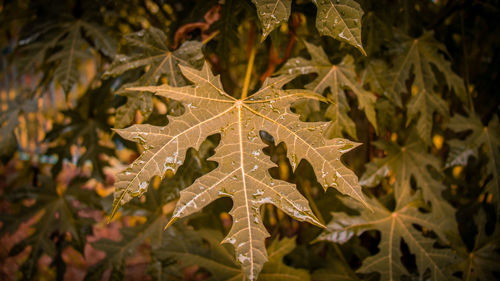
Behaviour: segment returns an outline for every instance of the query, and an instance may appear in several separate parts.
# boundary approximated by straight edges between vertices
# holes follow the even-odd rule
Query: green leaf
[[[417,119],[416,126],[417,132],[421,139],[425,141],[428,145],[430,143],[433,123],[433,113],[437,112],[443,116],[448,116],[448,106],[445,101],[438,96],[430,93],[424,90],[419,92],[409,100],[407,113],[408,113],[407,125],[415,118]]]
[[[324,268],[314,271],[312,275],[312,280],[317,281],[329,281],[333,280],[344,281],[355,281],[368,280],[366,279],[360,279],[355,273],[349,266],[346,262],[342,261],[341,259],[330,254],[327,254],[326,259],[326,264],[327,268]]]
[[[56,23],[42,24],[34,38],[29,38],[20,44],[20,51],[23,55],[23,61],[24,69],[26,70],[33,66],[54,67],[53,78],[60,83],[65,93],[69,93],[74,85],[80,80],[80,72],[78,68],[81,62],[93,58],[89,48],[94,47],[106,56],[110,57],[114,56],[116,49],[116,44],[113,38],[107,35],[103,28],[92,22],[80,19],[73,19],[69,21],[66,18],[64,21]],[[50,72],[46,71],[45,75]]]
[[[81,186],[86,180],[79,178],[74,179],[65,190],[51,179],[45,176],[39,176],[38,179],[40,186],[28,186],[24,188],[18,188],[8,195],[7,199],[11,202],[18,202],[25,199],[34,199],[35,203],[28,207],[24,206],[19,209],[19,213],[13,214],[14,219],[7,217],[2,219],[3,223],[7,219],[10,229],[17,229],[21,223],[24,223],[40,214],[42,215],[33,225],[34,231],[30,233],[27,237],[13,246],[9,253],[10,256],[14,256],[20,253],[29,247],[31,248],[28,256],[21,266],[20,270],[25,280],[33,280],[38,270],[38,260],[45,254],[52,258],[59,254],[53,239],[60,239],[64,240],[67,232],[71,237],[71,245],[82,254],[86,243],[86,236],[92,234],[92,227],[93,219],[81,217],[77,214],[82,208],[96,205],[97,195],[92,191],[82,189]]]
[[[159,248],[163,240],[169,233],[164,231],[164,226],[168,221],[166,215],[162,213],[162,203],[161,199],[165,193],[158,189],[151,188],[146,194],[145,202],[141,204],[135,204],[134,206],[138,213],[146,217],[146,223],[132,227],[124,227],[119,230],[122,235],[122,240],[116,241],[104,238],[92,243],[93,247],[106,253],[106,258],[89,268],[85,277],[86,281],[95,280],[101,280],[102,276],[107,269],[111,269],[111,280],[122,280],[125,275],[125,267],[127,259],[133,256],[139,246],[143,245],[146,241],[150,241],[151,245],[153,249]]]
[[[369,85],[371,91],[378,93],[380,95],[384,95],[386,84],[387,86],[386,76],[388,68],[387,64],[383,60],[375,59],[370,59],[366,64],[360,75],[362,85]]]
[[[139,77],[137,81],[123,85],[116,93],[127,97],[127,103],[117,108],[116,120],[115,127],[122,128],[132,123],[138,109],[146,119],[151,113],[153,108],[152,95],[148,93],[128,91],[127,88],[134,86],[139,86],[156,85],[162,77],[166,77],[168,84],[175,86],[184,86],[186,82],[181,73],[178,65],[197,67],[201,67],[203,56],[201,50],[202,46],[202,42],[190,41],[184,42],[177,50],[171,51],[168,47],[168,42],[166,34],[162,30],[153,27],[133,33],[125,35],[125,40],[130,47],[134,47],[127,52],[116,56],[109,70],[105,73],[105,77],[120,75],[127,71],[135,69],[145,70],[143,74]]]
[[[136,113],[138,110],[145,119],[146,119],[150,116],[153,111],[153,95],[150,93],[142,92],[138,94],[136,91],[126,90],[130,87],[133,87],[141,85],[142,81],[126,84],[116,91],[115,94],[123,96],[127,98],[126,103],[118,107],[115,114],[115,121],[114,126],[117,128],[122,128],[129,125],[133,123],[136,117]]]
[[[108,239],[101,239],[92,243],[93,247],[106,253],[106,258],[89,269],[85,278],[85,280],[101,280],[101,276],[106,269],[111,269],[111,280],[122,280],[125,275],[125,269],[126,259],[134,254],[138,247],[144,243],[147,238],[160,238],[163,232],[163,227],[167,220],[164,216],[163,218],[158,217],[153,221],[148,221],[146,224],[131,228],[125,228],[119,229],[123,238],[119,241],[115,241]]]
[[[120,206],[129,201],[132,197],[141,195],[147,188],[147,184],[153,176],[163,176],[167,170],[176,171],[184,160],[188,147],[198,147],[205,138],[214,134],[221,134],[221,142],[210,159],[220,164],[216,169],[200,178],[182,192],[173,215],[173,221],[196,212],[219,197],[230,197],[233,201],[233,208],[230,213],[233,217],[233,226],[224,241],[235,245],[236,254],[249,280],[255,280],[267,258],[264,241],[268,234],[262,223],[259,208],[262,204],[269,203],[273,204],[295,219],[312,223],[321,226],[308,205],[307,201],[292,184],[272,179],[267,170],[275,165],[261,150],[266,145],[259,140],[259,131],[263,130],[274,136],[276,141],[288,143],[287,153],[294,169],[302,158],[309,161],[314,168],[317,177],[324,187],[333,186],[342,193],[363,201],[363,196],[355,174],[344,166],[340,160],[342,154],[354,148],[356,144],[343,139],[327,139],[322,136],[328,122],[301,122],[298,115],[291,112],[290,105],[296,101],[309,98],[318,99],[323,97],[304,90],[282,90],[282,86],[296,77],[290,75],[267,79],[260,90],[243,100],[237,100],[223,91],[219,77],[213,75],[206,63],[201,71],[181,66],[182,73],[195,84],[194,86],[176,87],[167,86],[134,88],[140,91],[151,91],[168,98],[174,98],[185,104],[186,111],[183,115],[171,118],[168,126],[135,125],[125,129],[116,130],[123,138],[142,143],[146,150],[127,169],[118,175],[111,217]]]
[[[90,54],[86,52],[86,50],[82,48],[82,38],[80,32],[80,24],[76,23],[68,27],[69,28],[63,32],[67,33],[66,37],[57,43],[56,46],[62,49],[47,58],[47,62],[51,63],[52,62],[57,64],[56,68],[54,70],[54,77],[61,85],[65,93],[69,93],[73,85],[77,82],[80,77],[80,73],[77,67],[78,63],[86,59],[90,58]]]
[[[497,278],[494,272],[499,272],[498,263],[500,256],[499,252],[500,248],[500,228],[496,226],[495,231],[490,234],[486,234],[486,215],[481,209],[479,213],[475,218],[478,231],[475,238],[473,249],[469,250],[463,245],[457,250],[463,259],[462,261],[454,266],[454,269],[461,271],[463,275],[463,280],[472,281],[496,280]]]
[[[292,0],[252,0],[256,7],[258,16],[263,28],[262,40],[264,40],[269,34],[273,30],[284,22],[286,22],[290,16]]]
[[[446,167],[457,165],[466,165],[469,156],[478,156],[481,149],[484,147],[487,157],[487,166],[486,170],[487,174],[485,178],[492,177],[486,183],[485,187],[483,192],[492,194],[493,200],[496,204],[497,215],[500,214],[500,159],[499,147],[500,145],[500,125],[496,114],[485,127],[477,115],[472,114],[468,117],[457,114],[450,121],[448,127],[455,132],[472,132],[462,141],[454,140],[450,145],[450,153],[446,162]]]
[[[317,78],[305,87],[319,94],[324,94],[326,89],[330,89],[330,94],[326,96],[332,101],[326,112],[325,116],[332,120],[328,130],[331,134],[328,136],[338,137],[342,136],[341,132],[346,131],[351,137],[356,137],[355,124],[347,113],[350,108],[346,97],[345,90],[351,90],[357,97],[360,109],[363,109],[368,119],[377,131],[375,104],[376,97],[371,92],[364,90],[357,77],[353,58],[349,55],[345,56],[341,63],[334,65],[331,64],[326,54],[322,48],[305,42],[306,47],[311,57],[309,61],[302,58],[292,58],[285,64],[280,73],[287,73],[296,75],[301,74],[318,73]]]
[[[357,48],[366,56],[366,53],[362,46],[361,33],[363,11],[358,3],[352,0],[313,0],[318,10],[316,18],[316,26],[321,35],[327,35],[339,40],[347,43]]]
[[[19,123],[19,114],[26,114],[33,112],[37,110],[37,100],[30,97],[30,93],[27,91],[19,91],[16,95],[15,99],[7,102],[7,108],[0,117],[0,157],[3,159],[9,159],[12,154],[17,148],[17,143],[16,136],[14,133],[14,131],[17,127]]]
[[[442,231],[447,231],[452,233],[457,231],[456,222],[454,218],[455,209],[444,200],[441,194],[446,187],[443,184],[440,179],[436,179],[431,173],[429,168],[439,171],[441,166],[439,159],[433,155],[426,152],[426,145],[413,134],[408,139],[407,143],[401,146],[392,142],[379,141],[374,143],[375,146],[383,150],[387,153],[386,157],[379,159],[375,159],[367,165],[367,169],[360,180],[360,184],[372,187],[377,185],[381,179],[391,174],[395,176],[394,195],[397,200],[401,197],[411,192],[411,187],[407,184],[413,177],[417,186],[421,191],[424,199],[432,205],[432,214],[439,224]]]
[[[156,84],[162,76],[166,77],[168,83],[174,86],[184,86],[186,81],[182,76],[178,65],[193,66],[197,67],[201,66],[203,57],[201,50],[202,44],[196,41],[185,41],[177,50],[171,51],[168,46],[168,39],[165,33],[159,29],[152,27],[137,32],[126,35],[124,38],[130,49],[127,53],[117,55],[110,68],[105,74],[105,76],[117,76],[127,71],[134,69],[145,69],[144,74],[139,78],[146,84]]]
[[[374,11],[369,11],[363,18],[363,25],[362,36],[364,43],[365,49],[368,55],[369,62],[376,60],[372,56],[382,51],[384,46],[388,45],[388,44],[392,39],[393,34],[390,23],[383,20]]]
[[[163,248],[156,251],[155,254],[159,259],[166,259],[173,257],[179,261],[183,268],[195,265],[203,268],[211,272],[211,277],[207,280],[244,280],[245,278],[238,262],[232,253],[232,247],[226,244],[220,244],[219,242],[223,237],[219,231],[205,229],[197,231],[184,230],[183,232],[178,232],[171,235],[170,240],[165,240]],[[284,256],[292,251],[295,247],[295,239],[291,238],[284,238],[280,240],[274,239],[267,249],[269,260],[263,267],[258,279],[260,281],[287,280],[308,281],[310,277],[307,271],[303,269],[296,269],[283,263]],[[210,247],[204,247],[202,240],[208,243]],[[186,237],[180,241],[178,239],[179,236]]]
[[[306,281],[310,279],[309,275],[307,271],[303,269],[296,269],[292,267],[288,266],[283,262],[283,258],[289,253],[296,247],[296,238],[287,238],[285,237],[280,240],[276,239],[272,241],[267,250],[269,256],[269,260],[263,268],[259,280],[265,281],[280,280],[284,279],[289,280],[302,280]]]
[[[100,26],[93,23],[88,22],[84,21],[80,21],[81,26],[85,35],[87,35],[93,43],[96,49],[103,53],[106,56],[110,58],[114,58],[116,54],[117,47],[116,42],[112,37],[108,35],[106,30]]]
[[[397,55],[394,61],[394,66],[389,72],[387,90],[393,100],[398,106],[402,106],[401,94],[407,92],[406,81],[414,74],[414,79],[411,88],[411,97],[408,106],[408,116],[407,125],[413,120],[417,120],[417,131],[420,137],[428,144],[430,143],[434,111],[445,117],[448,117],[448,107],[446,103],[438,94],[435,89],[438,85],[438,81],[433,66],[444,75],[448,88],[453,89],[456,95],[464,102],[466,102],[465,90],[463,82],[452,70],[450,62],[446,60],[443,54],[446,50],[445,46],[434,39],[433,32],[425,32],[421,37],[415,38],[411,38],[401,34],[398,34],[400,38],[398,42]]]
[[[111,132],[107,123],[110,115],[109,110],[111,106],[111,95],[110,90],[113,80],[103,81],[99,88],[88,88],[77,102],[75,109],[66,110],[62,112],[69,120],[69,122],[60,123],[56,123],[51,131],[49,131],[45,137],[45,141],[51,142],[47,153],[48,155],[55,154],[58,156],[58,161],[51,171],[57,175],[61,171],[64,160],[77,160],[77,165],[82,165],[88,160],[92,165],[92,176],[99,180],[104,181],[105,177],[103,169],[107,164],[107,160],[103,160],[102,155],[113,155],[115,150],[102,143],[101,139],[103,134]],[[85,151],[80,155],[77,153],[72,152],[72,146],[84,147]]]
[[[29,37],[21,39],[19,43],[20,61],[22,66],[21,71],[26,72],[31,68],[43,64],[46,56],[66,34],[66,24],[56,23],[51,22],[51,23],[38,24]]]
[[[420,213],[418,208],[423,202],[413,199],[407,194],[398,200],[394,211],[390,211],[375,199],[368,200],[374,209],[374,213],[363,208],[360,212],[360,216],[351,217],[343,213],[333,213],[332,222],[328,224],[326,231],[321,234],[318,240],[329,241],[336,243],[344,243],[355,235],[360,235],[365,231],[374,229],[381,231],[381,239],[378,253],[363,260],[362,265],[358,272],[362,273],[379,272],[382,280],[400,280],[402,275],[410,275],[401,261],[402,251],[400,247],[401,239],[407,244],[410,252],[414,255],[419,275],[421,278],[428,269],[431,275],[431,280],[453,280],[448,268],[456,259],[455,253],[448,249],[441,249],[434,247],[435,240],[424,236],[422,232],[416,229],[413,225],[418,225],[427,229],[432,230],[441,238],[445,237],[439,222],[435,221],[432,215]],[[353,202],[346,200],[345,205],[352,206]],[[408,190],[410,186],[407,186],[404,190]]]

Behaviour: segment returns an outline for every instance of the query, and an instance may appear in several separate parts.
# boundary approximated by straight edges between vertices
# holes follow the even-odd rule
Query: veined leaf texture
[[[489,121],[487,125],[483,125],[479,117],[475,114],[471,114],[468,117],[456,114],[450,121],[449,128],[457,132],[469,132],[465,141],[453,140],[450,141],[450,153],[446,162],[446,166],[463,165],[467,163],[470,156],[478,157],[480,149],[483,149],[488,158],[486,173],[487,181],[483,192],[491,194],[493,201],[500,202],[500,154],[499,150],[500,140],[500,126],[498,118],[495,116]],[[500,214],[500,209],[498,206],[495,213]]]
[[[381,280],[400,280],[402,275],[408,274],[407,270],[401,261],[402,252],[400,244],[404,241],[415,258],[420,277],[429,269],[431,280],[453,280],[449,273],[449,267],[456,258],[455,253],[449,249],[441,249],[434,247],[435,240],[424,235],[421,231],[413,226],[417,225],[435,231],[438,237],[445,237],[439,221],[434,219],[431,215],[421,213],[418,209],[422,202],[411,196],[407,192],[399,198],[394,210],[389,210],[375,199],[368,199],[375,210],[372,212],[366,209],[360,209],[360,216],[349,216],[344,213],[334,213],[332,221],[324,232],[318,239],[338,243],[344,243],[353,237],[371,229],[378,229],[382,234],[379,253],[364,260],[362,265],[357,272],[368,273],[375,271],[381,273]],[[409,191],[409,187],[400,189]],[[351,201],[350,206],[354,205]]]
[[[402,106],[401,93],[407,92],[406,81],[414,74],[414,80],[411,86],[411,97],[407,105],[408,115],[408,124],[415,119],[418,135],[426,142],[430,144],[434,113],[438,113],[442,116],[447,117],[449,113],[447,105],[439,93],[435,88],[438,82],[436,73],[433,68],[434,67],[443,75],[447,86],[466,104],[466,98],[464,85],[461,78],[452,71],[450,62],[446,60],[443,54],[447,52],[444,45],[435,40],[433,32],[425,32],[421,37],[413,38],[399,34],[400,48],[398,48],[394,66],[389,72],[389,81],[387,87],[387,91],[396,104]]]
[[[41,64],[53,65],[54,69],[53,78],[60,83],[65,93],[68,94],[74,85],[78,82],[80,73],[77,65],[92,57],[89,51],[89,46],[108,57],[114,57],[116,50],[116,43],[111,37],[106,34],[107,30],[95,24],[90,19],[78,19],[72,18],[57,24],[42,24],[39,28],[38,32],[31,38],[26,39],[20,45],[20,50],[23,55],[23,67],[27,68]],[[58,50],[56,53],[52,50]]]
[[[176,51],[171,51],[167,45],[167,36],[163,31],[157,28],[152,27],[126,35],[124,39],[132,48],[123,53],[116,56],[109,70],[105,73],[105,77],[122,75],[125,71],[136,70],[144,70],[144,72],[137,81],[130,82],[122,86],[116,93],[127,97],[127,102],[118,108],[116,114],[117,120],[115,126],[121,128],[130,125],[134,119],[137,110],[146,118],[150,115],[153,109],[153,101],[150,93],[144,92],[129,91],[126,89],[135,86],[140,86],[157,85],[161,77],[165,77],[168,83],[173,86],[183,86],[186,82],[181,73],[178,65],[184,65],[198,67],[202,65],[203,57],[201,49],[201,42],[191,41],[184,42]]]
[[[213,75],[207,63],[201,70],[180,66],[183,75],[195,85],[180,87],[165,85],[153,87],[139,87],[132,90],[153,92],[157,95],[176,99],[185,104],[186,112],[178,117],[172,117],[170,123],[164,127],[148,125],[134,125],[128,128],[115,130],[122,137],[142,144],[145,150],[127,169],[118,175],[112,216],[119,206],[124,204],[132,198],[145,192],[149,182],[153,176],[163,176],[167,170],[175,171],[183,162],[187,149],[191,147],[198,147],[205,138],[214,134],[221,134],[221,141],[210,160],[218,162],[218,167],[183,190],[173,214],[172,220],[184,217],[200,210],[219,197],[230,197],[233,201],[233,208],[230,213],[233,218],[233,226],[223,242],[234,244],[237,257],[249,280],[255,280],[267,259],[264,241],[269,235],[264,227],[259,209],[262,204],[273,204],[295,219],[322,226],[311,210],[307,201],[292,184],[272,178],[267,170],[274,165],[261,149],[265,147],[259,136],[262,129],[272,135],[277,143],[284,142],[293,168],[303,159],[309,161],[313,167],[318,181],[326,188],[332,186],[342,193],[364,202],[364,197],[355,174],[344,166],[340,159],[343,153],[355,148],[357,144],[342,138],[327,139],[322,135],[329,122],[303,122],[289,109],[292,103],[305,99],[325,100],[320,96],[306,90],[282,90],[283,86],[296,75],[283,75],[267,79],[256,93],[242,100],[238,100],[224,92],[219,77]]]

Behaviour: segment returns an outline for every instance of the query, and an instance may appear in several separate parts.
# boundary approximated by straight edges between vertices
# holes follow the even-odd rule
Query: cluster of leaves
[[[1,229],[2,237],[19,236],[16,243],[7,246],[9,257],[19,257],[19,280],[43,279],[38,265],[45,255],[50,259],[47,270],[58,280],[70,278],[72,261],[67,258],[68,249],[74,249],[86,263],[82,280],[127,280],[133,257],[142,257],[146,264],[139,275],[159,280],[495,280],[500,278],[497,261],[500,256],[500,125],[498,120],[499,98],[493,94],[498,70],[489,66],[498,60],[498,10],[493,3],[460,1],[371,1],[339,0],[154,1],[150,0],[104,1],[66,1],[50,8],[45,1],[6,1],[0,6],[2,26],[23,26],[22,30],[2,30],[2,44],[15,43],[9,51],[9,66],[20,68],[23,73],[39,78],[31,88],[24,85],[12,90],[5,84],[6,106],[2,106],[0,148],[3,171]],[[39,101],[55,87],[66,95],[66,108],[57,108],[56,118],[43,139],[48,149],[24,162],[16,151],[20,117],[40,111]],[[97,229],[109,229],[117,225],[121,228],[115,236],[99,236]],[[103,258],[95,261],[87,255],[89,247],[103,253]],[[55,163],[44,163],[42,155],[56,158]],[[81,77],[90,66],[93,70],[87,80]],[[487,79],[481,69],[490,70]]]

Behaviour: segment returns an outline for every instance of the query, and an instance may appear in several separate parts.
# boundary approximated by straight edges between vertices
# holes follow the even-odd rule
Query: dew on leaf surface
[[[251,168],[250,172],[253,172],[257,170],[258,169],[258,165],[254,165],[252,169]]]
[[[242,264],[246,264],[244,263],[250,262],[250,258],[246,255],[248,254],[239,254],[238,259],[238,261]]]
[[[140,144],[144,144],[146,142],[144,136],[143,136],[139,134],[135,136],[134,135],[133,139],[138,141]]]
[[[232,194],[228,192],[224,189],[218,191],[218,196],[223,197],[231,197],[232,195]]]
[[[253,196],[260,196],[264,194],[264,191],[260,189],[257,189],[255,193],[254,192]]]

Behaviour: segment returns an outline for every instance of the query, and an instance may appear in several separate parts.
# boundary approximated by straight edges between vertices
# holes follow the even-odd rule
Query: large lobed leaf
[[[364,231],[375,229],[380,231],[382,236],[379,246],[380,251],[375,255],[364,260],[358,272],[362,273],[379,272],[382,280],[399,280],[404,275],[410,275],[401,260],[403,253],[400,246],[402,240],[407,243],[410,254],[414,254],[419,276],[423,277],[425,271],[430,270],[430,280],[453,280],[448,267],[455,261],[456,257],[455,253],[448,249],[441,249],[434,247],[435,240],[426,236],[414,227],[416,225],[435,232],[439,237],[444,239],[445,234],[441,230],[441,226],[431,215],[422,213],[417,209],[423,205],[420,200],[412,198],[408,193],[399,198],[395,210],[391,211],[375,199],[369,199],[370,203],[374,208],[374,213],[367,210],[361,210],[359,216],[351,217],[344,213],[333,213],[333,219],[328,225],[326,231],[319,236],[318,240],[329,241],[336,243],[344,243],[356,235],[361,235]]]
[[[107,35],[105,29],[89,20],[71,18],[71,20],[66,20],[56,24],[41,24],[38,31],[33,37],[21,41],[20,46],[20,50],[23,57],[23,64],[26,69],[33,66],[37,67],[41,65],[54,65],[54,79],[60,83],[65,93],[69,93],[74,85],[79,81],[80,73],[78,68],[80,63],[92,57],[89,51],[90,47],[110,58],[114,57],[116,50],[116,43],[113,38]]]
[[[412,134],[407,142],[401,146],[392,142],[379,141],[374,143],[375,146],[386,151],[387,156],[381,159],[376,159],[367,165],[367,169],[360,180],[361,185],[373,187],[378,184],[383,177],[388,176],[391,172],[395,177],[394,195],[397,200],[411,191],[411,187],[407,184],[413,177],[417,186],[422,193],[424,200],[430,202],[432,207],[432,215],[443,231],[456,232],[457,228],[456,222],[454,218],[455,209],[442,198],[441,194],[446,187],[441,182],[438,178],[436,180],[429,169],[439,170],[441,166],[439,159],[429,153],[425,153],[426,149],[425,145],[419,138]]]
[[[59,160],[52,168],[53,174],[59,174],[62,168],[65,160],[77,161],[78,165],[82,165],[88,161],[92,164],[92,176],[101,181],[105,181],[104,167],[108,165],[108,161],[102,155],[114,155],[114,150],[105,144],[101,140],[103,133],[110,133],[110,129],[107,123],[109,116],[109,108],[112,106],[111,101],[112,97],[111,92],[112,78],[102,83],[99,87],[93,88],[89,87],[78,100],[76,104],[76,108],[63,111],[62,112],[67,119],[64,123],[55,123],[52,129],[45,135],[45,141],[51,142],[47,154],[56,154]],[[75,146],[84,148],[81,154],[72,152]]]
[[[158,189],[152,188],[146,194],[144,203],[134,206],[146,219],[146,223],[131,227],[124,227],[119,230],[123,238],[118,241],[104,238],[92,243],[93,247],[105,253],[107,257],[89,268],[85,277],[85,281],[101,280],[104,273],[107,269],[111,269],[110,276],[110,280],[122,280],[125,276],[125,271],[127,259],[131,257],[136,253],[137,249],[147,241],[150,241],[151,248],[155,249],[160,247],[164,238],[170,234],[163,231],[165,223],[168,221],[166,216],[162,211],[161,199],[165,194]]]
[[[9,256],[16,256],[30,247],[28,256],[19,267],[24,280],[34,280],[38,271],[38,261],[43,255],[47,255],[53,259],[61,255],[60,245],[71,245],[78,251],[83,253],[86,242],[86,236],[92,233],[92,227],[93,219],[82,217],[78,214],[86,207],[93,207],[98,206],[98,197],[94,192],[81,188],[86,179],[82,178],[74,178],[67,187],[45,176],[40,175],[37,180],[39,184],[35,186],[20,187],[9,193],[6,199],[12,202],[19,202],[23,200],[35,200],[34,204],[27,206],[23,206],[14,214],[2,214],[1,219],[3,226],[1,232],[16,230],[22,223],[26,223],[31,219],[38,217],[32,226],[34,230],[29,232],[26,238],[16,243],[9,252]],[[57,245],[53,240],[58,240]]]
[[[304,90],[282,90],[283,85],[292,80],[296,75],[288,75],[267,79],[255,94],[242,100],[237,100],[223,91],[219,77],[213,75],[206,63],[201,71],[180,65],[182,72],[194,85],[182,87],[163,86],[134,88],[139,91],[152,91],[158,95],[179,100],[185,104],[186,112],[178,117],[171,117],[169,125],[162,127],[147,125],[135,125],[125,129],[116,130],[122,137],[143,144],[145,151],[124,171],[118,175],[113,206],[112,217],[120,206],[144,192],[152,176],[163,176],[167,170],[175,171],[183,163],[187,149],[191,147],[198,147],[205,138],[214,134],[221,134],[221,142],[210,159],[219,163],[216,169],[198,179],[182,192],[171,221],[193,214],[219,197],[230,197],[233,201],[233,208],[230,213],[233,218],[233,226],[224,241],[234,245],[237,257],[249,280],[255,280],[267,258],[264,240],[269,236],[262,222],[259,209],[262,204],[273,204],[295,219],[321,226],[308,205],[307,201],[291,183],[272,179],[267,170],[274,165],[261,149],[266,146],[259,138],[259,132],[263,130],[271,134],[277,142],[285,142],[292,167],[296,167],[301,159],[309,161],[314,168],[317,179],[325,188],[332,186],[342,193],[364,202],[364,197],[355,174],[344,166],[340,160],[342,154],[354,148],[356,144],[344,139],[325,139],[322,132],[328,126],[327,122],[301,122],[298,115],[291,112],[290,105],[305,98],[322,99],[317,95]]]
[[[168,84],[175,86],[182,86],[186,84],[186,80],[182,76],[178,65],[183,65],[195,67],[200,67],[202,63],[203,55],[201,51],[201,42],[191,41],[184,42],[177,50],[171,51],[168,46],[168,42],[166,34],[162,30],[152,27],[126,35],[125,40],[130,49],[123,53],[116,56],[110,68],[105,74],[105,76],[118,76],[129,70],[139,69],[144,71],[137,81],[122,86],[116,93],[127,97],[127,102],[117,109],[115,126],[121,128],[131,124],[138,109],[144,117],[148,117],[152,113],[153,105],[152,97],[150,93],[128,91],[125,89],[136,86],[156,85],[161,77],[166,77]]]
[[[490,177],[485,186],[484,192],[492,194],[492,197],[497,206],[496,209],[497,215],[500,214],[500,207],[498,206],[500,201],[500,156],[499,150],[500,142],[500,124],[496,115],[490,120],[487,126],[483,125],[479,117],[475,114],[471,114],[467,117],[462,115],[456,114],[450,121],[449,128],[456,132],[471,132],[463,141],[455,140],[450,140],[450,152],[446,164],[447,167],[458,165],[466,165],[470,156],[478,156],[480,150],[483,146],[488,157],[486,172],[486,178]]]
[[[402,105],[401,94],[407,92],[406,81],[414,74],[414,79],[412,84],[411,91],[412,96],[408,104],[408,117],[407,124],[416,119],[417,130],[420,137],[429,144],[430,141],[433,122],[433,114],[436,112],[444,116],[448,116],[448,106],[444,100],[440,97],[434,88],[438,85],[438,80],[434,71],[433,67],[443,74],[447,84],[464,103],[466,103],[465,87],[461,78],[452,71],[450,62],[444,56],[446,49],[444,45],[434,39],[433,32],[426,32],[418,38],[413,38],[400,34],[400,44],[396,51],[396,56],[394,60],[394,67],[389,71],[388,78],[388,84],[386,89],[394,101],[400,106]]]
[[[454,265],[454,269],[462,272],[463,280],[470,281],[477,281],[496,280],[499,272],[498,263],[500,256],[499,252],[500,248],[500,228],[496,225],[493,233],[489,234],[487,232],[487,222],[485,212],[482,209],[475,217],[477,228],[477,233],[474,240],[474,244],[472,249],[468,250],[466,246],[461,243],[456,243],[462,247],[457,247],[461,258],[461,262]]]

